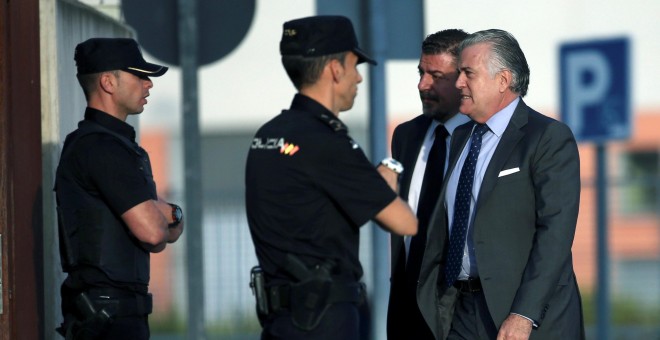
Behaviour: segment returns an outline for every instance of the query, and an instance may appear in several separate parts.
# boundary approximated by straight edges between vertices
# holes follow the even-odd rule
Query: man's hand
[[[500,328],[497,338],[497,340],[525,340],[529,339],[533,327],[531,321],[518,315],[510,314],[505,320]]]

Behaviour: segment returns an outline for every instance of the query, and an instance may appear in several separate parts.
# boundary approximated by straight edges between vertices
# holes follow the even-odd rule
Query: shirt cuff
[[[516,315],[528,320],[532,323],[533,328],[538,328],[538,324],[532,319],[523,315],[516,313],[509,313],[512,315]]]

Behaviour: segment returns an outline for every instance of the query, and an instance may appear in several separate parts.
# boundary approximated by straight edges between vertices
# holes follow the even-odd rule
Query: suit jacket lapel
[[[467,123],[460,126],[455,129],[451,138],[450,145],[449,164],[447,174],[445,175],[445,179],[449,178],[455,167],[461,153],[469,139],[471,131],[474,125],[473,120]]]
[[[497,181],[500,172],[517,144],[524,135],[522,128],[527,124],[528,120],[527,106],[521,99],[514,112],[508,125],[504,132],[490,161],[482,182],[476,207],[477,213],[481,202],[487,200]]]
[[[429,223],[429,227],[427,231],[427,242],[420,274],[420,278],[427,277],[435,267],[441,260],[448,233],[448,229],[446,221],[446,214],[445,199],[447,183],[452,173],[455,169],[457,161],[463,148],[469,139],[470,132],[473,125],[471,121],[456,128],[451,137],[448,169],[444,177],[442,188],[432,216]]]
[[[471,121],[456,128],[451,136],[450,145],[449,161],[448,168],[444,177],[441,193],[432,218],[440,218],[444,221],[446,221],[446,212],[445,201],[446,189],[450,178],[453,172],[456,171],[456,166],[461,153],[469,139],[471,130],[475,123]],[[447,235],[448,228],[444,222],[443,235]]]
[[[420,116],[411,122],[410,129],[406,131],[401,131],[404,135],[400,137],[401,143],[399,158],[398,160],[404,165],[404,172],[401,177],[399,194],[402,199],[408,201],[411,180],[421,147],[424,143],[427,130],[432,121],[431,119],[425,116]],[[392,260],[391,265],[393,274],[396,274],[396,269],[398,261],[402,261],[399,256],[402,254],[402,250],[404,246],[404,237],[391,234]]]

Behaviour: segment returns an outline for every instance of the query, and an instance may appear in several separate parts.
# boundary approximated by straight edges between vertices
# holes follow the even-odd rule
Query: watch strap
[[[402,164],[398,161],[390,157],[383,159],[380,164],[384,165],[385,166],[393,171],[398,174],[401,174],[404,170],[404,168]]]

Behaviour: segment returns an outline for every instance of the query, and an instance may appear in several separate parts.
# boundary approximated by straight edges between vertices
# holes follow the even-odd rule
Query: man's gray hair
[[[491,54],[488,60],[488,69],[491,77],[503,70],[509,70],[512,74],[512,82],[510,86],[511,91],[518,94],[522,97],[526,95],[529,83],[530,71],[524,54],[514,36],[504,30],[494,29],[489,29],[473,33],[463,40],[459,46],[459,56],[463,49],[476,44],[485,43],[489,45]]]

